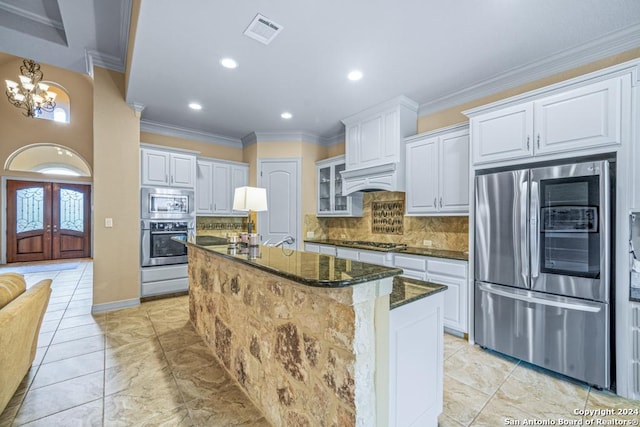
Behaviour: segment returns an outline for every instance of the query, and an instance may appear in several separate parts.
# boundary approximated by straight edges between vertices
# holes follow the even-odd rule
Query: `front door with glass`
[[[91,256],[90,223],[90,185],[7,180],[7,262],[36,261],[87,257]]]

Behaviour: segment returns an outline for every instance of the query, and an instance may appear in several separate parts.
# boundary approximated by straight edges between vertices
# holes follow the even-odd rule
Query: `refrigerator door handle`
[[[524,283],[529,287],[529,275],[530,271],[529,258],[528,241],[527,237],[528,233],[528,226],[527,222],[528,214],[527,210],[528,206],[528,199],[529,195],[528,188],[529,183],[528,178],[523,181],[521,191],[519,192],[520,222],[520,234],[519,238],[520,242],[520,251],[521,275]]]
[[[601,311],[601,308],[597,306],[587,305],[554,300],[539,298],[528,295],[521,292],[516,292],[509,290],[497,289],[489,284],[478,284],[478,289],[481,291],[492,294],[531,303],[579,311],[596,313]]]
[[[538,278],[540,271],[540,257],[539,250],[540,246],[539,217],[540,206],[539,199],[539,181],[530,180],[531,188],[530,221],[530,233],[531,255],[531,278]]]

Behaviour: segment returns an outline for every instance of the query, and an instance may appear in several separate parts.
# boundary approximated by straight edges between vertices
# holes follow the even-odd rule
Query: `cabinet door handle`
[[[530,148],[530,136],[527,136],[527,150],[531,149]]]
[[[442,197],[440,197],[439,204],[439,205],[441,209],[443,205],[442,201]]]
[[[537,148],[540,149],[540,134],[538,134],[537,137]]]
[[[437,197],[434,197],[434,207],[437,207]]]

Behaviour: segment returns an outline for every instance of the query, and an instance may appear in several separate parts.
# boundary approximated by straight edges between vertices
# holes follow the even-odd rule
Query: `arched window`
[[[51,111],[46,111],[42,110],[36,117],[41,119],[52,120],[63,123],[70,123],[70,98],[66,90],[60,85],[54,82],[48,81],[46,82],[42,82],[49,86],[48,90],[57,94],[55,99],[56,107]]]
[[[80,155],[70,148],[58,144],[46,143],[35,143],[21,148],[17,150],[9,156],[5,164],[5,170],[29,172],[34,172],[51,175],[72,176],[91,177],[91,172],[88,162]]]

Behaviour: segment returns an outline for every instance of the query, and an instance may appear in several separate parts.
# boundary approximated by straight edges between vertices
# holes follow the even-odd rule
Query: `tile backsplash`
[[[196,235],[206,235],[222,237],[226,237],[228,233],[239,233],[247,230],[247,219],[243,217],[206,217],[198,216],[196,219]]]
[[[314,239],[324,239],[367,240],[385,242],[402,243],[415,247],[423,247],[424,240],[431,240],[432,248],[457,251],[468,251],[468,216],[419,217],[415,216],[403,216],[403,234],[372,233],[372,208],[374,204],[380,205],[376,202],[392,202],[400,200],[404,201],[405,193],[399,192],[373,192],[364,194],[363,203],[363,216],[356,218],[319,218],[312,214],[305,215],[304,222],[304,237],[309,230],[314,232]]]

